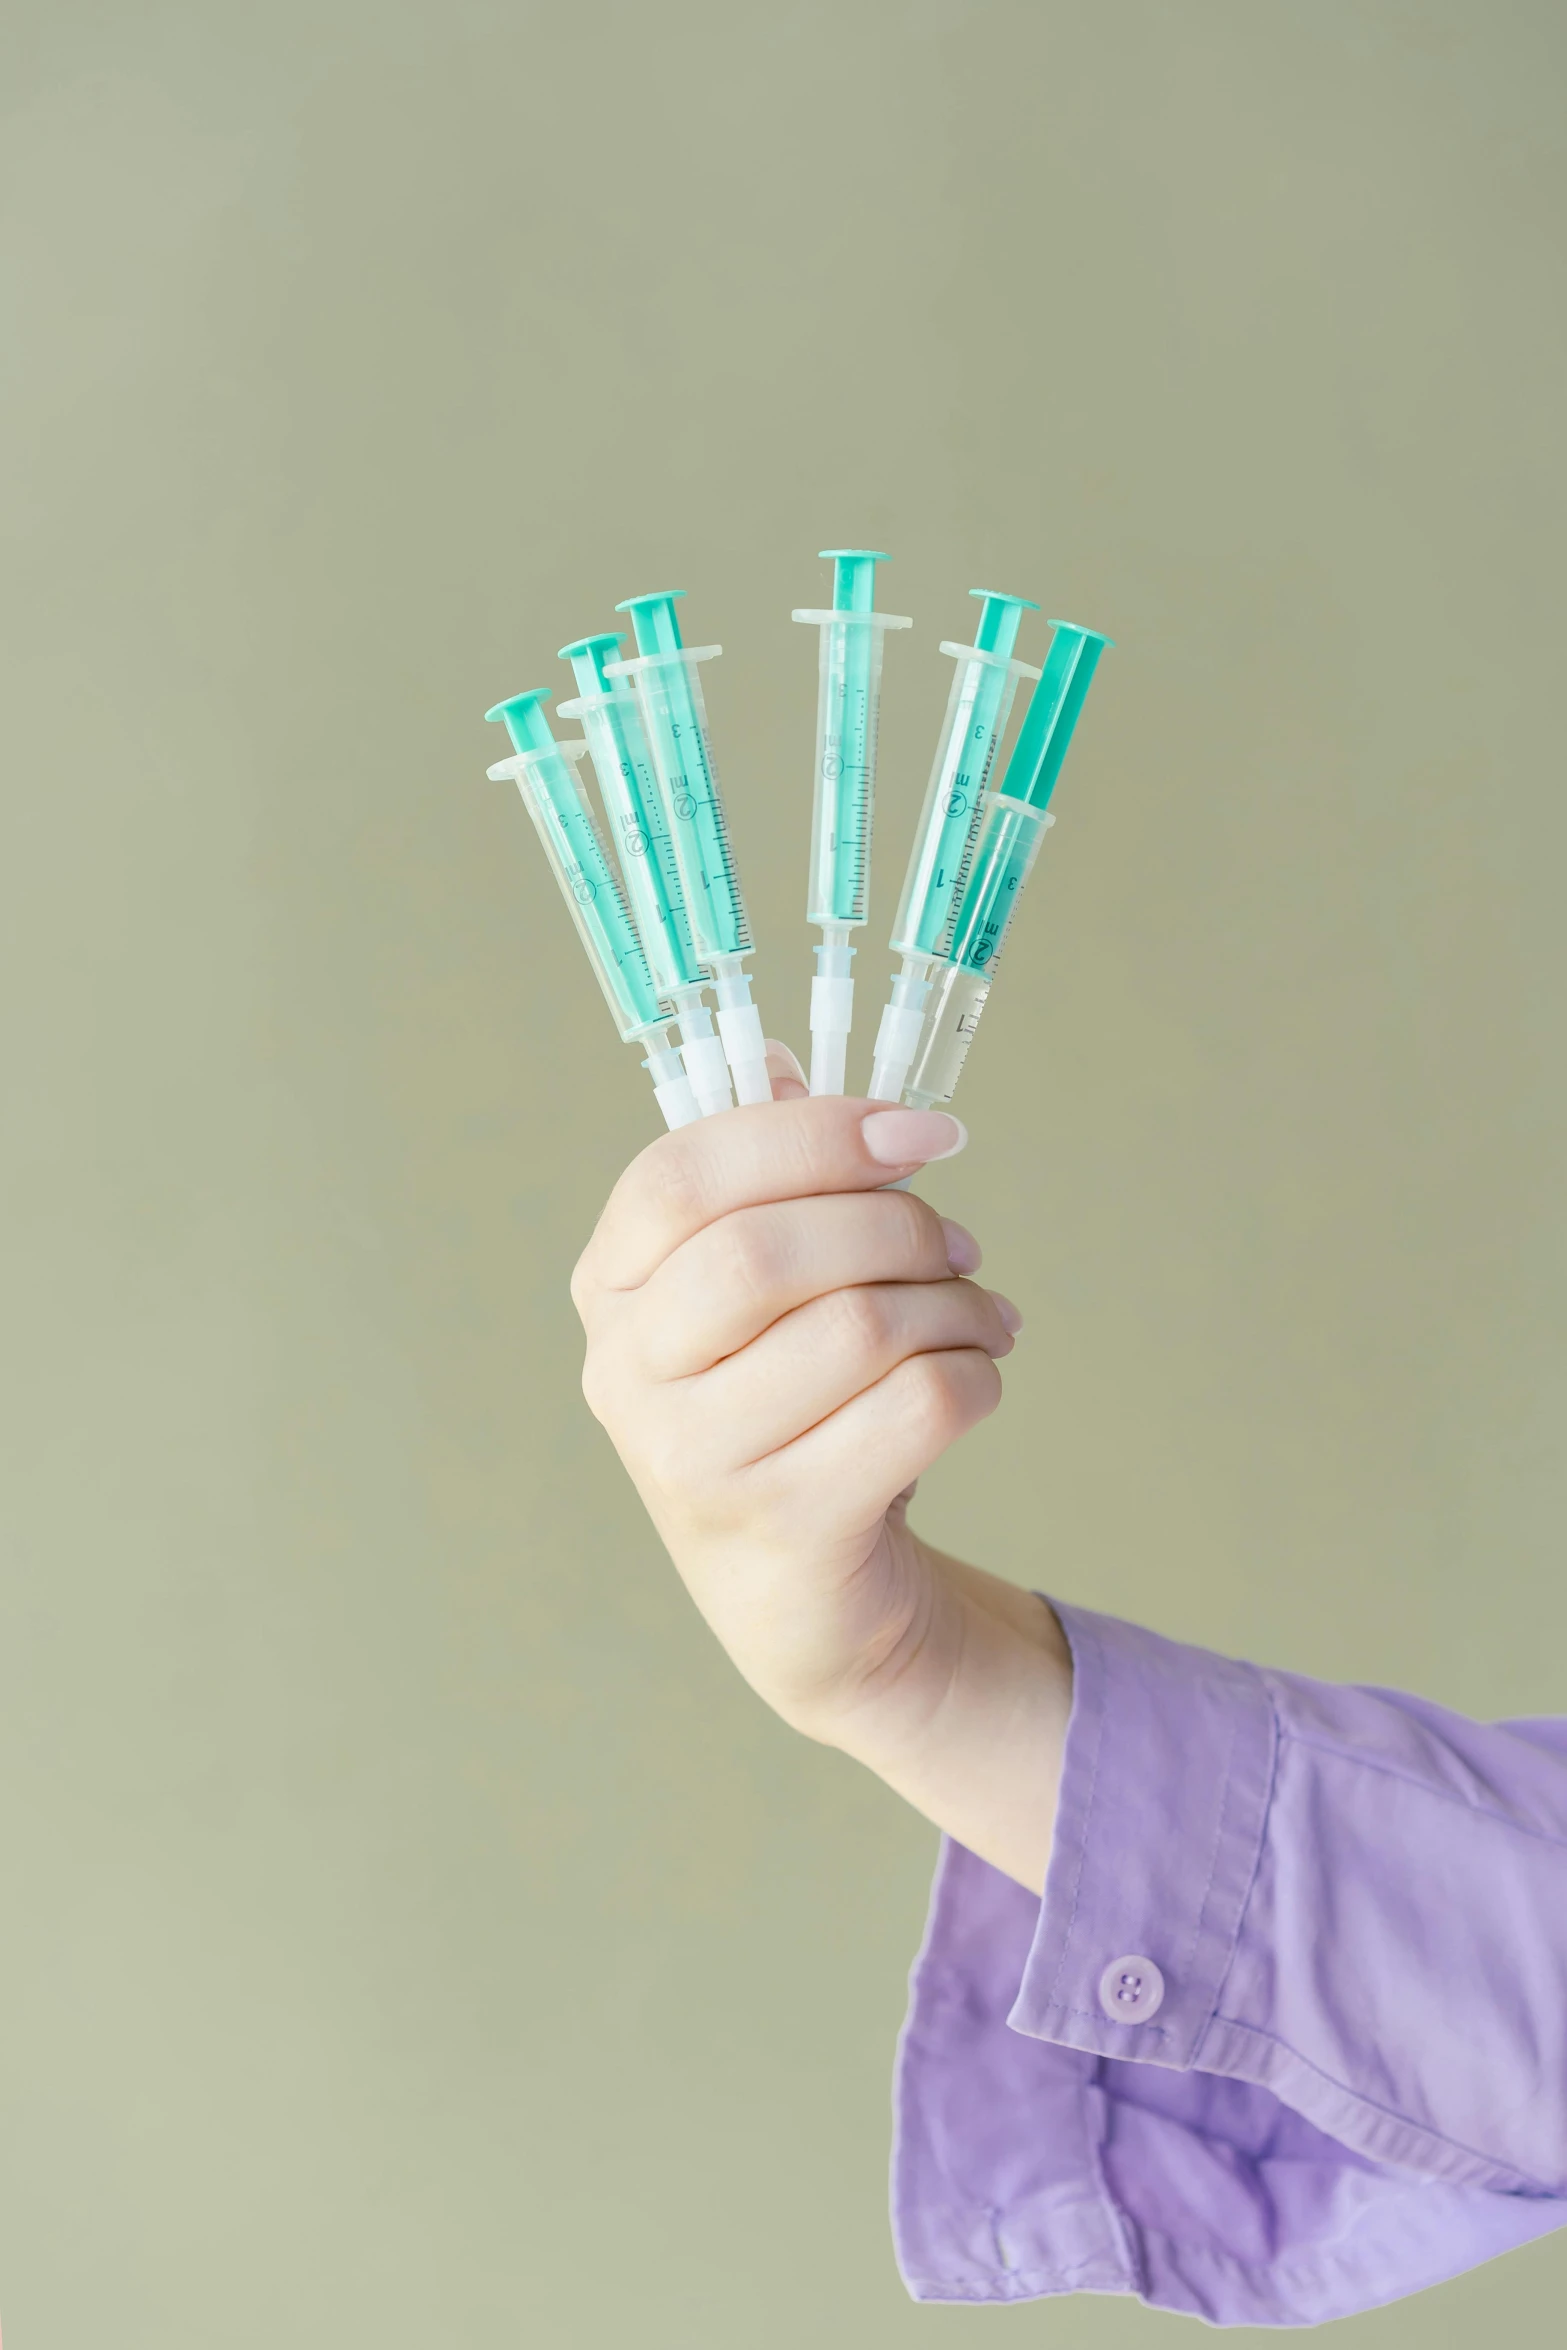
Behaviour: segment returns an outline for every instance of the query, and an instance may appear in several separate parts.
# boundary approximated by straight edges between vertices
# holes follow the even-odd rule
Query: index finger
[[[578,1266],[572,1289],[580,1302],[583,1289],[623,1291],[640,1287],[672,1251],[708,1225],[738,1208],[826,1193],[877,1189],[961,1149],[968,1138],[961,1122],[943,1111],[905,1109],[854,1097],[822,1096],[748,1106],[708,1117],[658,1138],[632,1162],[615,1187]]]

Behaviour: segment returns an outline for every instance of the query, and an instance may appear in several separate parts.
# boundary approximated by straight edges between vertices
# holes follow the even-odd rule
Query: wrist
[[[895,1655],[828,1740],[864,1763],[942,1829],[1035,1892],[1042,1892],[1071,1703],[1072,1673],[1070,1649],[1052,1608],[1036,1594],[923,1546],[929,1609],[903,1656]]]

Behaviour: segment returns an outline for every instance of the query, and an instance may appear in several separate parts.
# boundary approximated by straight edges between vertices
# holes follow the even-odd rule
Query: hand
[[[589,1338],[583,1390],[614,1441],[697,1604],[748,1681],[795,1728],[860,1756],[929,1813],[1025,1880],[1042,1875],[1051,1805],[1040,1796],[1038,1737],[1059,1746],[1068,1687],[1064,1644],[1051,1612],[1029,1594],[932,1551],[906,1525],[907,1502],[919,1473],[1000,1401],[998,1361],[1011,1352],[1020,1318],[1006,1300],[969,1280],[980,1260],[973,1238],[891,1183],[963,1145],[956,1119],[843,1098],[808,1099],[787,1054],[772,1103],[702,1121],[651,1144],[622,1177],[577,1268],[572,1289]],[[1016,1731],[1031,1742],[1020,1803],[1002,1750]]]

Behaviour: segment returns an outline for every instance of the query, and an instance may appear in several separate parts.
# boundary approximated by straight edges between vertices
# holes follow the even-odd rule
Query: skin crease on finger
[[[941,1111],[915,1112],[847,1097],[823,1097],[739,1108],[662,1136],[639,1155],[616,1185],[574,1276],[573,1295],[585,1311],[603,1293],[639,1288],[673,1249],[721,1215],[743,1207],[831,1192],[866,1192],[885,1188],[929,1161],[961,1149],[967,1138],[960,1123]],[[890,1138],[910,1156],[881,1156]]]
[[[922,1287],[877,1286],[833,1291],[780,1318],[758,1339],[705,1374],[692,1404],[709,1420],[733,1430],[738,1467],[761,1460],[817,1426],[909,1358],[973,1348],[995,1361],[1014,1347],[987,1292],[952,1280]]]
[[[1070,1700],[1070,1662],[1052,1610],[1029,1592],[931,1550],[907,1524],[908,1499],[921,1472],[1000,1401],[998,1361],[1010,1353],[1021,1318],[1007,1300],[965,1277],[979,1264],[978,1242],[913,1195],[888,1188],[911,1163],[882,1161],[869,1143],[944,1155],[965,1139],[955,1120],[845,1097],[813,1099],[774,1052],[775,1104],[730,1112],[650,1145],[617,1184],[572,1283],[588,1336],[583,1390],[625,1462],[692,1597],[745,1679],[795,1728],[857,1756],[933,1820],[1028,1885],[1042,1885],[1054,1785]]]
[[[783,1314],[839,1289],[871,1283],[945,1282],[973,1269],[978,1247],[958,1245],[959,1266],[952,1263],[953,1245],[940,1217],[910,1193],[882,1191],[866,1194],[835,1194],[736,1210],[682,1243],[637,1292],[641,1348],[651,1376],[675,1377],[705,1368],[753,1340]]]

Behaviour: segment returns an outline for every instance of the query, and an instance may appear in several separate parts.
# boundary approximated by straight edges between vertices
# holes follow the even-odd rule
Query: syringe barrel
[[[905,1081],[902,1098],[913,1106],[926,1107],[951,1099],[991,987],[989,974],[960,966],[939,966],[918,1048]]]
[[[540,839],[623,1042],[664,1025],[650,971],[602,831],[582,793],[570,758],[558,749],[514,755],[488,770],[492,777],[514,779]]]
[[[655,779],[634,691],[625,687],[559,705],[560,716],[580,718],[619,858],[626,893],[645,951],[655,994],[665,1000],[678,988],[701,984],[703,976],[695,955],[672,837]]]
[[[1010,922],[1053,818],[1047,811],[997,793],[986,794],[949,958],[937,969],[918,1048],[904,1084],[905,1097],[922,1106],[951,1098],[990,990]]]
[[[672,840],[696,960],[704,964],[754,951],[710,746],[698,663],[718,647],[662,650],[609,666],[608,675],[632,677]]]
[[[886,630],[910,625],[903,617],[866,611],[795,611],[794,620],[820,625],[819,685],[811,853],[806,920],[814,924],[863,924],[867,919],[883,646]]]
[[[1020,677],[1038,678],[1039,671],[997,653],[944,642],[940,649],[958,660],[890,944],[895,953],[944,955],[948,948],[982,809],[982,800]]]
[[[1046,835],[1055,820],[1047,811],[1003,794],[987,792],[971,852],[968,873],[946,960],[974,971],[994,975],[1014,913]]]

